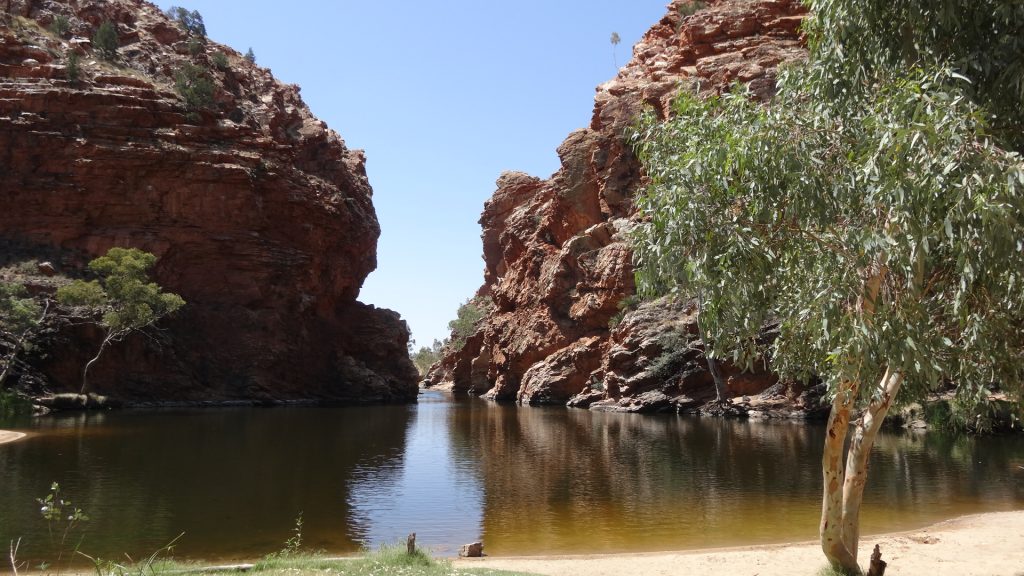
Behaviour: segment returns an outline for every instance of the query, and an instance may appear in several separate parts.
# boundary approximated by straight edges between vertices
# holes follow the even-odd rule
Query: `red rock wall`
[[[211,42],[193,56],[185,32],[150,3],[139,0],[11,0],[7,2],[8,25],[0,30],[0,242],[23,248],[61,250],[60,270],[69,273],[113,246],[134,246],[159,256],[155,277],[165,288],[181,294],[188,303],[157,340],[136,337],[111,349],[90,376],[94,390],[134,400],[321,399],[352,401],[413,401],[417,376],[406,352],[408,329],[395,313],[356,302],[363,279],[376,267],[376,241],[380,233],[361,151],[348,149],[342,139],[309,112],[295,85],[284,85],[228,47]],[[95,335],[81,329],[63,335],[67,342],[40,367],[57,386],[73,387],[83,360],[94,350]],[[174,90],[174,73],[186,62],[209,67],[216,85],[215,108],[190,115]],[[116,21],[121,48],[116,66],[96,59],[88,43],[100,21]],[[56,13],[70,17],[71,33],[59,39],[45,30]],[[81,80],[69,83],[65,66],[72,51],[80,52]],[[211,59],[216,51],[226,53],[230,66],[218,70]]]
[[[566,404],[623,409],[679,409],[714,396],[711,378],[700,370],[704,363],[693,361],[688,378],[654,379],[646,372],[664,351],[658,340],[674,330],[695,338],[692,315],[687,315],[684,305],[665,302],[647,304],[631,314],[613,331],[608,326],[623,299],[635,293],[631,252],[623,235],[634,225],[631,198],[642,185],[641,168],[624,140],[624,133],[645,106],[651,106],[664,118],[680,88],[710,93],[725,90],[735,82],[746,83],[760,100],[774,94],[777,65],[805,57],[798,28],[806,12],[799,0],[718,0],[692,15],[684,16],[689,0],[677,0],[668,6],[668,14],[635,45],[633,59],[614,79],[598,87],[591,126],[573,132],[558,149],[562,168],[546,181],[513,171],[502,175],[480,218],[485,263],[484,284],[478,294],[491,296],[496,306],[461,350],[450,351],[428,376],[431,383],[500,400],[512,400],[525,404]],[[730,386],[737,395],[763,390],[773,382],[770,375],[755,377],[731,372]]]

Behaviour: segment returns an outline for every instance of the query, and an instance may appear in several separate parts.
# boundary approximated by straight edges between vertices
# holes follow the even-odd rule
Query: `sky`
[[[515,0],[507,3],[488,0],[327,0],[159,0],[161,9],[176,5],[201,12],[210,38],[244,53],[251,46],[260,65],[270,68],[279,81],[301,85],[301,95],[314,114],[342,136],[349,148],[365,149],[374,203],[382,231],[377,253],[378,267],[365,281],[359,300],[398,311],[409,324],[418,347],[448,336],[447,324],[459,306],[481,286],[484,273],[478,218],[502,171],[515,170],[546,178],[558,169],[557,147],[571,131],[590,124],[595,86],[616,76],[616,67],[629,61],[633,44],[666,13],[667,0]],[[614,48],[609,40],[614,31],[622,41]]]

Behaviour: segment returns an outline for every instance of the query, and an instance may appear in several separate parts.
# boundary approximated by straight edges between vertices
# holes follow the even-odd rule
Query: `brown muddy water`
[[[174,557],[213,560],[250,559],[281,549],[301,512],[304,548],[348,554],[417,533],[419,543],[442,555],[452,555],[460,544],[482,539],[490,555],[517,555],[672,550],[814,539],[820,503],[822,426],[785,422],[749,422],[656,415],[608,414],[558,408],[517,408],[427,392],[416,406],[343,408],[241,408],[112,412],[45,417],[15,423],[30,438],[0,446],[0,544],[22,537],[19,558],[36,563],[54,556],[37,501],[58,481],[68,499],[90,516],[81,533],[81,551],[108,559],[145,556],[182,533]],[[910,529],[962,514],[1024,508],[1024,437],[967,438],[938,434],[885,433],[879,437],[872,459],[862,523],[865,534]]]

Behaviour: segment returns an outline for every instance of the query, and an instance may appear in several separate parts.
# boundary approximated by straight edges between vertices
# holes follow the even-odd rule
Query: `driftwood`
[[[416,553],[416,533],[411,533],[407,538],[407,554],[412,555]]]
[[[879,545],[876,544],[870,559],[870,567],[867,576],[884,576],[887,565],[887,563],[881,559],[881,554]]]

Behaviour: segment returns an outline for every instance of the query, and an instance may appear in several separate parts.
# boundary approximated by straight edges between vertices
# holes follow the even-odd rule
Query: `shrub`
[[[92,43],[95,50],[101,59],[112,62],[117,59],[117,51],[119,47],[119,43],[117,31],[115,25],[109,21],[104,21],[97,29],[92,39]]]
[[[69,53],[65,70],[67,78],[71,83],[77,82],[80,78],[80,72],[79,55],[73,51]]]
[[[68,17],[61,14],[56,14],[49,28],[54,35],[60,38],[64,37],[70,29],[70,22]]]
[[[175,75],[175,89],[184,101],[186,108],[193,114],[198,111],[212,106],[215,88],[213,83],[207,71],[201,67],[186,63]]]
[[[444,343],[435,339],[431,347],[424,346],[410,356],[421,376],[424,376],[433,364],[440,360]]]
[[[618,326],[624,318],[627,313],[636,309],[643,300],[638,295],[634,294],[624,298],[616,305],[619,311],[609,319],[609,329],[612,329]]]
[[[176,6],[172,6],[167,10],[166,15],[171,19],[175,21],[184,29],[189,33],[205,40],[206,36],[206,30],[202,15],[196,10],[190,11],[184,8]]]
[[[196,56],[203,52],[205,46],[204,42],[196,38],[190,38],[187,45],[187,49],[190,55]]]
[[[245,59],[251,63],[254,64],[256,63],[256,56],[252,48],[250,47],[245,54]]]
[[[677,12],[683,17],[689,16],[703,9],[707,6],[706,2],[695,0],[691,0],[690,2],[678,5]]]
[[[451,345],[456,349],[461,349],[465,344],[466,339],[474,333],[478,324],[494,305],[490,297],[480,297],[467,300],[458,308],[456,319],[450,321],[448,327],[452,331],[450,341]]]
[[[216,51],[212,57],[212,61],[215,67],[221,70],[227,70],[229,67],[229,61],[227,55],[220,51]]]

